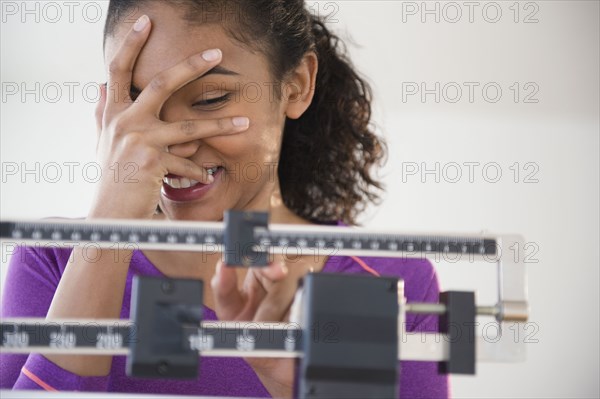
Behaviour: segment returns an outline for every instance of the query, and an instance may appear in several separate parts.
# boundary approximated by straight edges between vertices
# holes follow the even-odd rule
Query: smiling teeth
[[[184,178],[173,178],[164,177],[163,182],[173,188],[179,189],[188,188],[193,186],[199,183],[198,181],[192,179]]]
[[[207,171],[209,175],[214,175],[216,172],[218,168],[216,165],[215,167],[209,168],[207,168]]]
[[[200,182],[192,179],[184,178],[170,178],[165,176],[163,178],[163,182],[173,188],[180,189],[188,188],[194,186]],[[206,169],[209,175],[213,175],[218,171],[218,166]]]

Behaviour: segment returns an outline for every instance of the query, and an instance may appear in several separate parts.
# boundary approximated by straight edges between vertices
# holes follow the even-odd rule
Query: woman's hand
[[[234,321],[244,321],[267,322],[289,321],[289,311],[298,286],[299,279],[308,272],[309,268],[296,263],[290,272],[281,258],[277,260],[264,268],[250,268],[247,273],[241,290],[238,286],[237,272],[235,268],[225,266],[221,260],[217,264],[216,271],[211,281],[211,285],[215,302],[215,310],[219,320]],[[294,377],[294,359],[266,358],[245,358],[273,397],[292,397]]]
[[[235,127],[232,118],[213,120],[186,120],[169,123],[160,120],[159,115],[163,105],[171,95],[189,82],[204,74],[220,62],[222,55],[220,50],[214,49],[195,55],[156,75],[134,102],[130,95],[130,88],[133,81],[132,73],[137,59],[150,34],[150,22],[147,16],[142,16],[130,31],[109,66],[109,79],[107,85],[101,89],[101,97],[96,110],[98,132],[97,157],[102,173],[89,217],[134,218],[151,219],[159,202],[164,176],[169,173],[210,184],[212,178],[204,168],[187,159],[168,152],[168,147],[214,136],[238,132],[248,129],[248,123]]]

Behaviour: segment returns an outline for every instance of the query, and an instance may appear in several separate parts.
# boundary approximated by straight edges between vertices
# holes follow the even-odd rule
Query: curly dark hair
[[[372,91],[370,85],[359,74],[348,57],[346,48],[341,39],[327,28],[324,18],[312,15],[305,7],[304,0],[172,0],[168,3],[185,11],[184,18],[190,25],[201,23],[219,23],[231,37],[250,49],[262,52],[271,62],[271,74],[276,82],[280,82],[299,65],[304,55],[311,50],[316,52],[319,64],[314,97],[311,105],[298,120],[286,119],[278,170],[281,192],[284,204],[299,216],[318,222],[332,222],[340,220],[349,225],[357,224],[356,218],[370,202],[379,203],[383,184],[373,176],[374,166],[379,166],[385,161],[386,143],[374,133],[371,117]],[[137,5],[157,0],[110,0],[104,36],[112,35],[116,24]]]

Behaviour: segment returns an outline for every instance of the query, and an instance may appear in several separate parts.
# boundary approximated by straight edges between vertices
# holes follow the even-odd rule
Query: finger
[[[151,133],[156,136],[155,140],[162,146],[180,144],[196,140],[222,135],[235,134],[247,130],[249,126],[249,117],[230,117],[217,119],[203,120],[187,120],[169,123],[165,123],[161,128]]]
[[[96,105],[95,112],[95,117],[97,129],[97,136],[99,137],[102,131],[103,123],[103,117],[106,104],[106,83],[104,83],[99,85],[99,89],[100,97]]]
[[[270,282],[277,282],[283,280],[288,274],[288,269],[284,261],[280,260],[280,261],[273,262],[264,268],[256,269],[256,272],[260,277],[265,278]]]
[[[282,321],[290,308],[294,297],[297,284],[292,278],[279,283],[271,288],[256,310],[254,321]]]
[[[168,152],[176,156],[184,158],[188,158],[197,152],[198,148],[203,144],[200,140],[196,140],[182,144],[167,146]]]
[[[211,286],[215,303],[216,311],[221,319],[232,320],[241,312],[244,306],[244,297],[238,289],[237,274],[234,268],[226,267],[221,259],[219,260],[216,267],[215,274],[211,280]]]
[[[132,83],[132,74],[137,58],[149,35],[151,22],[147,15],[142,15],[136,22],[127,34],[119,49],[112,60],[110,61],[108,75],[109,75],[107,99],[107,108],[116,111],[123,109],[131,102],[130,91],[130,87]]]
[[[138,98],[138,106],[143,108],[154,115],[158,118],[162,107],[164,103],[171,95],[191,81],[201,76],[212,68],[221,61],[222,55],[220,49],[212,49],[202,52],[204,53],[194,55],[172,67],[156,75],[142,92]]]
[[[166,171],[165,175],[168,173],[193,180],[193,184],[199,182],[203,184],[210,184],[214,182],[214,177],[209,174],[207,170],[188,159],[177,156],[170,153],[165,152],[161,154],[161,159],[167,170]]]
[[[243,318],[247,320],[252,320],[257,309],[260,303],[263,301],[267,294],[266,290],[256,274],[254,269],[249,269],[246,274],[242,290],[243,294],[247,302],[245,306]]]
[[[288,308],[284,315],[281,319],[281,321],[288,323],[290,322],[291,313],[293,305],[293,300],[292,302]]]

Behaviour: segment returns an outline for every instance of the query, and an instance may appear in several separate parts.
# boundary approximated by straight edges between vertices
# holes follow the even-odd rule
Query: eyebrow
[[[240,74],[236,72],[223,67],[219,65],[217,65],[211,69],[205,73],[205,74],[198,78],[198,79],[210,74],[219,74],[226,75],[239,76]]]
[[[186,84],[186,86],[199,80],[209,75],[215,74],[233,76],[239,76],[240,74],[234,71],[228,69],[219,65],[217,65],[202,75],[191,81]],[[141,91],[136,85],[132,83],[131,86],[131,91],[137,93],[141,93]]]

